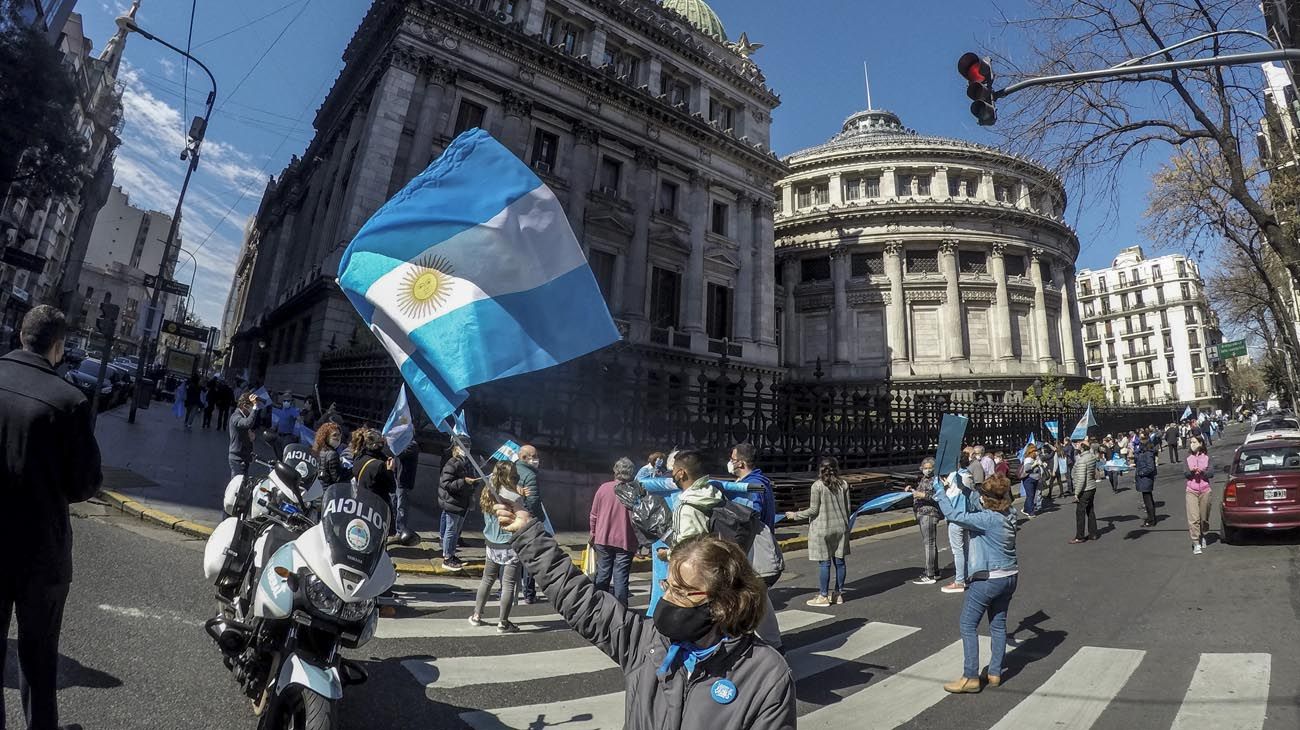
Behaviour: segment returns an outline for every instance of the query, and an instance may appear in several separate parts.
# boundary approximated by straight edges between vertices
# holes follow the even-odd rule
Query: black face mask
[[[713,620],[708,604],[691,607],[681,607],[661,599],[656,607],[653,620],[655,628],[672,642],[688,642],[693,643],[704,637],[713,628]]]

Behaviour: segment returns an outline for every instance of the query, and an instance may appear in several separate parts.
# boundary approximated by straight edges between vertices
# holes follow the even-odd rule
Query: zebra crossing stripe
[[[624,723],[624,692],[616,692],[594,697],[465,713],[460,716],[461,720],[476,730],[494,730],[525,729],[545,725],[563,725],[566,730],[593,730],[622,727]],[[868,623],[850,631],[841,633],[819,642],[788,651],[786,656],[795,680],[800,680],[875,651],[920,630],[916,628],[882,623]],[[526,654],[523,664],[531,662],[532,654]]]
[[[1144,657],[1146,651],[1085,646],[1080,649],[1044,683],[1003,717],[991,730],[1012,730],[1028,727],[1049,727],[1055,730],[1088,730],[1125,685]]]
[[[947,696],[942,684],[960,676],[963,657],[962,642],[958,640],[936,653],[833,704],[822,707],[799,718],[799,726],[805,730],[812,728],[833,728],[858,727],[864,718],[870,718],[872,730],[884,730],[897,727],[909,721]],[[981,657],[987,657],[990,646],[989,637],[979,636]],[[1015,649],[1009,643],[1006,648],[1009,654]]]
[[[408,670],[416,680],[427,687],[441,690],[475,685],[515,683],[604,670],[618,666],[604,653],[592,645],[578,648],[536,652],[518,655],[523,661],[503,661],[507,656],[472,656],[445,658],[429,661],[411,660],[403,661],[402,666]]]
[[[833,615],[808,611],[790,609],[777,612],[776,616],[779,628],[782,633],[790,633],[814,624],[834,618]]]
[[[379,618],[374,637],[382,639],[445,638],[473,637],[491,635],[496,619],[494,614],[486,614],[484,619],[488,626],[476,626],[469,624],[466,618],[399,618],[393,619]],[[512,615],[511,619],[524,632],[535,632],[547,629],[557,629],[566,628],[567,624],[558,613],[525,616]]]
[[[1266,653],[1202,653],[1195,672],[1171,730],[1260,730],[1265,724],[1271,671],[1271,655]]]

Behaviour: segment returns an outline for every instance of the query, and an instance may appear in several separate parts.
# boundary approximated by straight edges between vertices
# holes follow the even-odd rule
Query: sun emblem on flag
[[[451,276],[453,271],[450,261],[440,256],[426,255],[414,261],[405,274],[399,291],[398,304],[404,315],[417,318],[423,318],[431,314],[444,304],[450,296],[453,283]]]

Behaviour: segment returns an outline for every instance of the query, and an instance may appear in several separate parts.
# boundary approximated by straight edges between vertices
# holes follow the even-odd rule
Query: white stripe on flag
[[[1206,653],[1201,655],[1195,673],[1170,730],[1260,730],[1265,724],[1271,672],[1271,655],[1266,653]]]
[[[1125,685],[1144,657],[1145,652],[1140,650],[1083,646],[1044,683],[993,726],[993,730],[1012,730],[1017,728],[1042,727],[1063,730],[1088,730]]]
[[[569,227],[560,204],[546,186],[542,185],[514,202],[491,219],[432,246],[400,263],[373,283],[364,294],[366,299],[387,314],[392,327],[408,332],[476,301],[534,289],[586,264],[586,260]],[[443,277],[445,289],[441,303],[427,309],[418,307],[404,310],[401,304],[410,279],[422,272],[421,261],[443,259],[449,266]],[[501,261],[517,261],[517,266],[502,265]]]

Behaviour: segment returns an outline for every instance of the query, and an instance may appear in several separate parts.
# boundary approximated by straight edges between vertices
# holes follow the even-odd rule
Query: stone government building
[[[775,227],[780,286],[776,299],[783,363],[796,379],[838,382],[890,381],[901,385],[940,386],[1000,400],[1050,372],[1077,384],[1084,374],[1074,268],[1080,245],[1074,232],[1062,220],[1066,193],[1056,176],[1031,162],[979,144],[917,134],[890,112],[871,109],[852,115],[827,143],[786,156],[790,174],[780,181]]]
[[[780,102],[748,55],[757,47],[744,36],[732,43],[716,15],[701,0],[389,0],[375,0],[343,55],[345,67],[315,117],[316,134],[305,153],[268,184],[260,207],[246,234],[226,317],[233,333],[229,369],[276,387],[311,393],[323,355],[370,338],[334,281],[342,251],[365,220],[465,129],[482,126],[518,154],[561,199],[580,240],[635,361],[664,361],[714,375],[722,366],[774,375],[781,363],[776,343],[773,190],[786,168],[769,149],[771,112]]]

